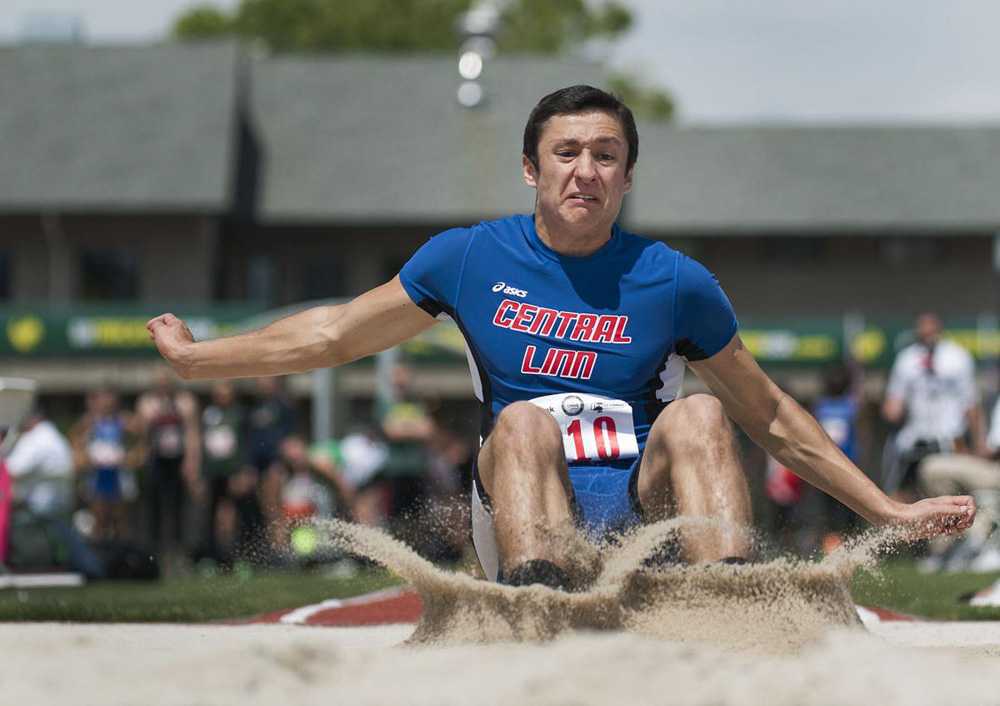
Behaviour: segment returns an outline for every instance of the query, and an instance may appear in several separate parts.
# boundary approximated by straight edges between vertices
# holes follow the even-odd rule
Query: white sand
[[[324,706],[626,704],[805,706],[826,705],[897,706],[1000,703],[1000,623],[904,623],[876,625],[869,633],[858,625],[846,578],[892,536],[878,533],[815,564],[781,560],[738,567],[710,564],[637,571],[662,531],[687,526],[674,519],[645,529],[610,549],[591,591],[569,594],[538,587],[499,586],[437,569],[400,543],[376,531],[335,522],[328,526],[333,540],[383,563],[420,590],[426,611],[414,645],[399,645],[411,635],[412,626],[338,629],[275,625],[229,626],[0,624],[0,706],[86,704],[190,705],[320,704]],[[531,636],[558,636],[551,642],[512,641]],[[579,632],[580,627],[602,627],[603,632]]]
[[[410,634],[412,626],[369,628],[317,628],[275,625],[231,626],[41,624],[0,624],[0,691],[2,704],[91,704],[109,706],[117,704],[311,704],[360,706],[366,704],[740,704],[860,704],[866,706],[928,704],[1000,704],[1000,623],[899,623],[875,626],[871,634],[840,630],[792,656],[725,651],[712,646],[664,641],[622,633],[566,635],[552,643],[433,647],[396,646]]]

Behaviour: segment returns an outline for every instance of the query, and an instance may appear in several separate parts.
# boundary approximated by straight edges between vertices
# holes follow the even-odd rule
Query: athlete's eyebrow
[[[557,140],[553,146],[554,148],[569,147],[579,147],[584,143],[576,138],[564,138],[566,139]],[[624,144],[621,139],[615,136],[598,136],[591,141],[594,143],[604,144],[609,143],[617,146],[621,146]]]

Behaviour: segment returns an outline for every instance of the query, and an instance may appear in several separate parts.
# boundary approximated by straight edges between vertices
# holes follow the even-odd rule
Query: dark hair
[[[543,97],[533,109],[524,130],[523,147],[523,154],[538,170],[538,142],[545,124],[553,116],[586,112],[594,110],[605,111],[615,116],[624,130],[628,146],[626,171],[630,171],[636,162],[638,155],[638,135],[633,115],[630,109],[617,97],[600,89],[587,85],[575,85],[558,90]]]
[[[852,384],[852,377],[850,369],[844,363],[836,363],[827,368],[823,375],[823,385],[824,395],[831,397],[840,397],[846,394],[850,391]]]

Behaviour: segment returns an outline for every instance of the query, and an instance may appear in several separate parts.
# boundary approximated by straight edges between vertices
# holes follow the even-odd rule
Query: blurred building
[[[154,357],[141,327],[147,317],[168,308],[191,318],[197,333],[213,336],[258,321],[261,313],[299,301],[353,296],[390,278],[427,236],[447,228],[532,209],[533,192],[520,181],[520,147],[524,121],[540,95],[573,82],[607,83],[597,65],[547,58],[500,58],[490,61],[481,79],[486,98],[473,109],[455,100],[458,79],[453,57],[273,57],[222,44],[146,46],[15,46],[0,48],[0,353],[6,370],[41,380],[42,390],[76,392],[109,379],[134,389],[145,383]],[[840,357],[850,345],[873,365],[888,365],[897,335],[920,309],[937,309],[982,360],[994,361],[1000,347],[996,326],[1000,256],[1000,126],[737,126],[704,128],[641,124],[637,179],[622,216],[625,227],[679,246],[718,274],[741,316],[748,342],[765,363],[803,373]],[[469,396],[462,356],[436,371],[433,386],[441,394]],[[372,370],[360,367],[342,380],[349,395],[371,395]],[[461,339],[445,335],[438,343],[461,350]]]

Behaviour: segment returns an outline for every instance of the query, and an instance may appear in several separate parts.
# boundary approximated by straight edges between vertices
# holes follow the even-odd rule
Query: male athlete
[[[743,528],[752,522],[748,490],[727,417],[733,419],[774,458],[875,524],[905,524],[919,537],[962,530],[970,525],[976,510],[971,496],[941,497],[906,505],[886,497],[832,442],[816,421],[765,375],[741,342],[733,309],[713,276],[701,265],[664,244],[627,233],[615,223],[632,182],[639,141],[631,111],[613,96],[588,86],[572,86],[545,96],[531,113],[523,136],[523,179],[537,191],[534,213],[441,232],[421,247],[395,278],[344,305],[315,307],[243,335],[195,343],[184,322],[166,313],[147,324],[158,349],[184,379],[275,375],[343,364],[403,342],[445,318],[453,319],[465,336],[476,394],[483,404],[482,446],[477,459],[473,497],[473,537],[484,571],[492,579],[515,585],[535,583],[567,588],[575,560],[560,539],[562,529],[575,523],[594,533],[676,515],[719,519],[721,530],[685,535],[683,551],[687,561],[744,561],[750,549]],[[714,394],[677,398],[686,362]]]

